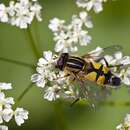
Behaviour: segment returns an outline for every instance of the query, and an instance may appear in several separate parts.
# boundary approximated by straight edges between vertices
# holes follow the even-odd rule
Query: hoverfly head
[[[111,80],[112,83],[110,83],[114,86],[119,86],[121,83],[121,79],[119,77],[115,76],[113,76]]]
[[[65,66],[68,59],[69,54],[67,53],[62,53],[57,61],[56,66],[56,68],[60,68],[58,69],[63,70]]]

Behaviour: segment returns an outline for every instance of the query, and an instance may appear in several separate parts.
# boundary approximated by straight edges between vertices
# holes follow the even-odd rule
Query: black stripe
[[[70,59],[74,59],[83,63],[85,62],[84,59],[83,59],[79,57],[76,57],[72,56],[68,58]]]
[[[76,64],[71,63],[73,62],[68,62],[67,61],[66,66],[71,68],[74,69],[78,69],[82,70],[83,66]]]
[[[78,60],[76,59],[77,58],[73,59],[70,58],[66,61],[80,66],[83,66],[85,63],[86,62]]]

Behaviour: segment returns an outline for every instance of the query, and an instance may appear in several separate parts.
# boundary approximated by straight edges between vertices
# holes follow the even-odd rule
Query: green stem
[[[33,86],[33,83],[30,83],[24,90],[20,95],[17,100],[17,102],[16,102],[15,106],[16,108],[19,103],[27,93]]]
[[[28,67],[34,69],[35,66],[34,66],[30,64],[19,61],[14,60],[6,58],[0,57],[1,62],[2,61],[11,63],[19,65],[26,67]]]
[[[108,106],[113,106],[117,107],[115,106],[119,107],[117,106],[124,107],[130,107],[130,101],[129,101],[124,102],[126,101],[122,102],[108,101],[104,102],[106,101],[98,103],[101,105]]]
[[[55,102],[53,105],[55,115],[56,119],[55,122],[56,120],[56,126],[58,130],[67,130],[68,129],[66,124],[67,124],[65,120],[63,109],[62,103],[60,102]]]
[[[26,34],[27,32],[28,36],[29,42],[32,49],[36,57],[37,58],[41,57],[40,56],[39,52],[36,46],[36,44],[31,32],[30,28],[27,28],[25,31]],[[26,94],[33,86],[33,83],[31,83],[26,87],[28,88],[25,88],[23,92],[22,92],[18,98],[16,103],[15,106],[16,107]],[[34,68],[34,67],[33,66],[33,68]]]
[[[37,47],[34,39],[31,32],[30,28],[27,28],[26,31],[28,35],[30,42],[29,42],[32,49],[37,59],[40,57],[40,53]]]
[[[37,59],[38,58],[40,57],[40,54],[36,46],[36,44],[31,32],[30,28],[27,28],[25,32],[26,33],[28,34],[28,37],[30,45]],[[18,98],[16,103],[14,107],[16,107],[26,94],[33,86],[33,83],[31,83],[26,87],[28,88],[25,88],[23,92],[22,92]]]
[[[28,87],[24,89],[24,90],[18,98],[17,101],[20,102],[27,92],[33,87],[33,83],[31,83],[27,86]]]

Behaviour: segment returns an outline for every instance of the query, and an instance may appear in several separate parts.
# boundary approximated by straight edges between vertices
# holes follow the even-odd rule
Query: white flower
[[[130,128],[130,114],[126,114],[126,118],[125,116],[123,123],[119,124],[116,128],[118,130],[129,130]]]
[[[123,83],[126,85],[130,85],[130,67],[126,68],[128,69],[123,69],[121,70],[119,75],[120,75],[121,78]]]
[[[0,125],[0,130],[8,130],[8,127],[4,125]]]
[[[54,71],[56,70],[54,70],[55,66],[55,57],[56,59],[55,55],[53,55],[51,51],[46,51],[45,53],[44,51],[43,58],[40,58],[37,64],[38,66],[36,69],[38,73],[37,74],[33,74],[31,78],[32,82],[35,82],[38,87],[40,87],[44,88],[46,84],[48,81],[53,81],[51,80],[56,79],[56,75]]]
[[[78,7],[86,8],[88,12],[89,11],[92,9],[97,13],[101,12],[103,10],[103,6],[102,8],[103,4],[102,6],[103,2],[106,2],[108,0],[77,0],[76,3]]]
[[[124,123],[125,127],[130,127],[130,114],[126,114],[126,116],[124,120]]]
[[[43,57],[45,58],[40,58],[38,62],[38,66],[48,65],[53,63],[54,61],[53,57],[54,59],[52,52],[50,51],[46,51],[43,53]]]
[[[130,57],[128,56],[123,56],[122,52],[114,52],[116,53],[112,55],[114,56],[109,55],[105,55],[104,57],[107,61],[109,64],[110,65],[114,65],[112,66],[117,65],[121,65],[125,67],[125,66],[130,64]]]
[[[11,97],[9,97],[5,98],[5,94],[2,92],[0,92],[0,109],[1,111],[3,107],[7,108],[11,108],[11,107],[14,103],[14,99]]]
[[[0,4],[0,21],[6,23],[4,22],[8,22],[8,15],[6,6],[4,4]]]
[[[53,101],[60,97],[58,93],[59,90],[60,92],[60,87],[57,85],[52,86],[54,87],[49,87],[45,90],[44,99],[47,99],[49,101]]]
[[[105,58],[109,63],[111,65],[117,65],[121,64],[126,65],[130,64],[130,57],[128,56],[123,56],[122,52],[117,52],[113,55],[115,56],[106,55]]]
[[[29,23],[30,25],[32,20],[34,16],[34,14],[33,13],[29,11],[29,8],[30,4],[28,0],[27,1],[23,0],[20,0],[20,2],[17,2],[15,5],[15,10],[16,14],[14,19],[14,17],[10,20],[12,20],[11,23],[13,25],[17,25],[15,26],[22,28],[20,29],[24,28],[27,28],[27,26]]]
[[[22,108],[16,108],[15,112],[13,109],[12,110],[14,103],[15,103],[13,98],[11,97],[5,97],[5,94],[2,92],[0,92],[0,124],[5,123],[3,122],[8,122],[14,117],[17,124],[17,125],[21,126],[20,125],[24,123],[24,120],[28,119],[28,113],[29,115],[28,111],[27,111]],[[5,90],[12,89],[11,83],[0,83],[0,90]],[[0,130],[8,130],[8,127],[3,125],[0,125]]]
[[[2,109],[0,109],[0,124],[4,123],[3,122],[3,117],[2,119],[3,113]]]
[[[88,35],[88,31],[84,29],[84,27],[88,28],[92,28],[93,26],[90,16],[85,12],[81,12],[80,11],[79,16],[75,15],[72,16],[71,24],[65,25],[65,21],[63,20],[57,19],[59,18],[55,18],[51,20],[50,21],[49,28],[51,29],[54,34],[54,41],[56,42],[55,49],[56,52],[67,52],[65,53],[72,52],[76,52],[78,49],[78,44],[82,46],[84,46],[88,45],[89,42],[90,44],[92,37]]]
[[[0,82],[0,90],[5,90],[12,89],[12,87],[11,83],[4,83]]]
[[[15,2],[13,1],[9,1],[9,6],[7,7],[7,11],[10,17],[14,17],[15,13]]]
[[[120,124],[115,128],[118,130],[125,130],[125,127],[124,129],[122,124]]]
[[[81,11],[79,15],[81,19],[82,20],[86,27],[91,28],[93,27],[93,22],[92,24],[91,17],[86,13],[88,12],[83,11],[82,13]]]
[[[55,32],[62,28],[64,23],[66,22],[63,20],[61,20],[57,18],[52,18],[54,19],[50,20],[50,24],[48,25],[49,29],[50,29],[54,32]]]
[[[23,121],[28,119],[28,114],[29,114],[27,110],[25,110],[22,108],[17,108],[14,112],[15,120],[18,126],[20,126],[25,122]]]
[[[30,10],[34,13],[34,17],[35,15],[38,21],[42,21],[41,12],[42,6],[37,3],[36,3],[30,7]]]
[[[91,43],[92,37],[88,35],[86,31],[81,31],[79,37],[79,42],[81,46],[87,46],[88,43],[89,45],[90,41]]]
[[[31,1],[27,0],[17,0],[16,2],[13,1],[9,1],[9,6],[6,7],[4,4],[0,4],[0,20],[1,22],[5,22],[10,24],[14,26],[16,26],[22,29],[26,29],[27,28],[29,24],[31,24],[35,16],[38,21],[42,21],[41,14],[41,10],[42,8],[40,4],[35,0]]]
[[[13,111],[14,112],[11,108],[7,108],[3,110],[3,116],[2,116],[4,120],[4,121],[8,122],[12,119],[13,115]]]

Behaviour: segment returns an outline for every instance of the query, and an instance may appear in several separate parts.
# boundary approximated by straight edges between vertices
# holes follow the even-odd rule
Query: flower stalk
[[[33,50],[34,53],[37,59],[38,58],[40,57],[40,53],[36,45],[38,43],[35,43],[35,41],[32,35],[32,33],[30,29],[31,28],[28,28],[25,30],[28,36],[30,45],[32,50]]]
[[[98,104],[105,106],[118,107],[130,107],[130,101],[121,102],[109,101],[103,101],[105,102],[101,102]]]
[[[67,125],[65,119],[64,112],[63,111],[63,107],[61,102],[55,102],[53,105],[54,110],[55,114],[56,122],[56,126],[58,129],[59,130],[68,130]]]
[[[16,107],[19,103],[27,93],[28,91],[29,93],[29,90],[33,87],[33,83],[30,83],[24,90],[20,95],[18,98],[16,104],[15,105]]]
[[[6,62],[15,64],[20,65],[26,67],[28,67],[34,69],[35,66],[32,65],[24,62],[14,60],[6,58],[0,57],[0,60]]]

